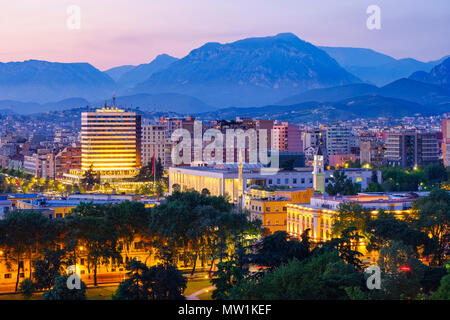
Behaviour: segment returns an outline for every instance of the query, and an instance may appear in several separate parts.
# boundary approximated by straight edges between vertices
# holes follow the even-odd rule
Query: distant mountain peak
[[[307,89],[318,88],[360,82],[360,80],[342,68],[338,63],[322,50],[290,33],[282,33],[274,36],[247,38],[233,42],[222,44],[215,42],[211,42],[191,51],[188,55],[172,64],[166,69],[153,75],[147,80],[136,86],[134,93],[143,92],[151,93],[164,92],[173,92],[185,94],[197,97],[212,105],[222,106],[237,105],[258,105],[274,102],[290,94],[298,93]]]
[[[156,56],[153,60],[148,63],[139,65],[124,73],[118,78],[117,82],[123,86],[130,88],[134,87],[138,83],[147,80],[151,75],[155,73],[163,70],[178,59],[167,54],[163,53]]]
[[[409,78],[410,79],[419,81],[431,84],[438,85],[444,88],[450,92],[450,57],[445,59],[439,64],[433,67],[429,73],[423,72],[416,72],[412,74]]]

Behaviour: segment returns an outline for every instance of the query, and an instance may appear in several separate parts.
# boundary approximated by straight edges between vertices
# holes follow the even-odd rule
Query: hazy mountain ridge
[[[391,98],[395,98],[417,103],[428,105],[435,105],[450,102],[450,91],[443,88],[437,85],[424,83],[410,79],[402,78],[380,88],[369,84],[354,84],[343,86],[329,88],[310,90],[300,94],[285,98],[276,103],[280,105],[289,105],[296,104],[308,101],[316,101],[320,102],[335,101],[366,95],[377,95]]]
[[[149,63],[136,66],[119,66],[102,72],[87,63],[58,63],[35,60],[20,62],[0,63],[0,109],[21,113],[45,112],[89,105],[102,105],[114,95],[118,96],[116,102],[129,107],[140,107],[146,110],[157,110],[189,114],[200,113],[219,107],[238,106],[258,107],[270,105],[281,105],[290,106],[312,101],[334,105],[340,101],[359,97],[378,96],[412,102],[437,110],[450,102],[450,57],[424,63],[413,59],[396,59],[370,49],[335,47],[317,47],[290,33],[283,33],[272,37],[250,38],[226,44],[211,42],[191,51],[185,58],[178,59],[162,53]],[[353,68],[369,72],[375,76],[387,78],[407,73],[410,69],[430,68],[430,72],[420,71],[397,78],[380,87],[363,82],[350,72]]]
[[[116,106],[124,108],[138,109],[147,112],[168,112],[180,114],[188,114],[196,112],[204,112],[216,109],[208,105],[199,99],[185,95],[169,93],[163,93],[161,94],[141,94],[129,96],[120,96],[116,97]],[[23,102],[11,100],[0,100],[0,109],[5,113],[33,114],[43,112],[63,111],[75,108],[90,106],[94,109],[104,105],[105,100],[97,100],[93,102],[88,101],[82,98],[70,98],[59,101],[41,104],[32,102]],[[107,105],[112,105],[112,99],[106,99]]]
[[[233,105],[244,106],[249,105],[254,106],[277,100],[292,93],[296,93],[308,89],[359,82],[360,80],[342,68],[338,63],[322,50],[290,33],[285,33],[273,37],[255,38],[249,38],[226,44],[214,43],[208,43],[199,48],[192,51],[185,57],[173,63],[166,69],[153,75],[146,81],[136,86],[135,92],[174,92],[192,95],[197,97],[212,105],[221,106]]]
[[[163,70],[170,66],[174,62],[179,59],[166,54],[161,54],[149,63],[136,66],[132,68],[123,74],[116,80],[118,84],[125,87],[121,89],[134,87],[138,83],[145,81],[150,78],[153,74]]]
[[[381,117],[396,117],[411,116],[415,114],[430,115],[437,114],[445,111],[448,105],[443,105],[440,107],[429,107],[416,103],[399,99],[383,97],[376,95],[367,95],[342,100],[334,102],[317,102],[311,101],[287,106],[271,105],[263,107],[249,108],[224,108],[213,112],[197,114],[199,118],[208,120],[219,119],[235,119],[236,116],[269,119],[274,119],[296,123],[312,121],[348,120],[358,118],[369,118],[373,119]]]
[[[438,85],[450,91],[450,57],[447,58],[441,63],[435,66],[429,73],[423,72],[417,72],[411,75],[410,79],[419,81],[432,84]]]
[[[420,71],[429,72],[435,66],[441,63],[445,58],[433,61],[425,62],[420,61],[411,58],[397,59],[382,53],[377,52],[371,49],[344,47],[319,47],[325,51],[347,70],[357,76],[361,79],[377,86],[382,86],[401,78],[408,77],[415,72]]]
[[[194,97],[186,95],[173,93],[160,93],[158,94],[141,94],[126,96],[120,96],[116,98],[116,104],[119,106],[129,108],[137,108],[140,110],[151,112],[161,112],[165,111],[169,112],[173,112],[181,114],[189,114],[196,110],[195,112],[205,112],[216,109],[215,108]],[[112,104],[112,100],[108,100],[108,104]],[[96,103],[101,105],[101,102]]]
[[[104,71],[103,72],[109,76],[115,81],[118,81],[122,75],[123,76],[126,73],[135,68],[137,67],[133,65],[122,65],[124,66],[119,66],[108,69]]]
[[[110,94],[116,89],[114,80],[91,65],[87,63],[61,63],[33,60],[28,60],[21,62],[16,62],[0,63],[0,99],[7,100],[31,101],[41,103],[80,96],[87,99],[105,96]]]

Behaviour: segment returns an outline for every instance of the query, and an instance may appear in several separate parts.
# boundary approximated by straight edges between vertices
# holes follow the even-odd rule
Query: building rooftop
[[[7,196],[9,200],[10,199],[17,199],[15,198],[24,199],[30,199],[34,198],[45,197],[41,194],[32,194],[14,193],[8,193],[6,194],[0,194],[0,196]]]

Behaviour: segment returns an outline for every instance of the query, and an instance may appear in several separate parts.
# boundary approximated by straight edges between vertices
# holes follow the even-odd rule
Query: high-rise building
[[[56,178],[61,179],[64,174],[68,174],[72,170],[81,170],[81,150],[80,146],[70,146],[61,150],[56,154],[55,159],[55,164]]]
[[[283,122],[274,124],[273,129],[273,138],[272,136],[274,146],[276,150],[282,151],[295,152],[302,152],[303,148],[302,147],[302,143],[301,134],[299,126],[291,124],[288,122]]]
[[[427,164],[439,161],[439,148],[437,136],[436,132],[424,132],[405,130],[407,131],[390,132],[387,137],[385,157],[386,163],[391,166],[410,167],[417,165],[427,165]]]
[[[167,165],[166,164],[166,146],[166,125],[162,124],[142,124],[142,153],[141,151],[142,164],[145,165],[151,163],[154,154],[156,160],[160,159],[163,166]]]
[[[450,167],[450,119],[442,119],[442,137],[443,135],[442,146],[443,158],[444,166],[449,167]]]
[[[86,171],[91,168],[103,178],[107,179],[112,178],[124,178],[135,175],[137,170],[141,165],[141,117],[133,112],[129,112],[113,107],[105,107],[92,112],[83,112],[81,116],[81,170]]]
[[[376,166],[380,166],[383,164],[385,151],[384,143],[375,139],[365,139],[360,141],[360,160],[361,164],[372,164]]]
[[[24,157],[24,167],[23,165],[24,172],[31,174],[39,178],[51,179],[55,179],[56,172],[55,167],[55,155],[53,150],[42,149],[38,149],[36,153]]]
[[[351,131],[349,127],[343,125],[335,124],[327,128],[326,135],[326,143],[327,155],[333,155],[350,154],[350,143]]]

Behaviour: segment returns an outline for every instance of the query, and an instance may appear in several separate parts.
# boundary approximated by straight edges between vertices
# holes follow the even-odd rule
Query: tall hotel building
[[[98,173],[103,181],[119,181],[122,179],[131,177],[137,175],[137,170],[141,165],[141,116],[133,112],[129,112],[113,107],[105,107],[92,112],[83,112],[81,116],[81,151],[82,155],[81,160],[81,170],[86,171],[91,168]]]

